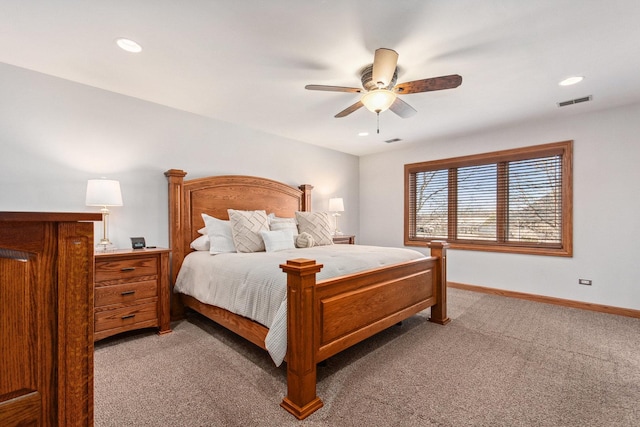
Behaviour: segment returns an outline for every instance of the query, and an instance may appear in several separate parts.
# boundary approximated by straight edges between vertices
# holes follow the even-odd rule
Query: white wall
[[[187,179],[220,174],[238,174],[262,176],[296,186],[304,183],[314,185],[313,210],[327,210],[329,197],[344,197],[346,211],[339,221],[344,232],[358,233],[358,157],[255,131],[147,102],[0,63],[0,211],[100,211],[93,207],[85,207],[86,180],[103,176],[120,181],[125,206],[111,208],[111,240],[120,247],[130,247],[130,236],[145,236],[148,245],[168,246],[167,182],[163,172],[172,168],[188,171]],[[101,235],[101,223],[97,223],[96,234]]]
[[[566,112],[558,111],[558,118],[503,129],[476,135],[417,144],[389,153],[360,157],[360,243],[396,246],[403,246],[403,218],[404,164],[574,139],[574,257],[568,258],[454,250],[449,251],[448,277],[450,281],[640,310],[640,231],[638,216],[640,209],[640,119],[640,104],[596,113],[573,115],[577,110]],[[593,279],[592,286],[578,285],[578,278]],[[582,108],[578,105],[567,108]]]
[[[637,216],[640,206],[638,195],[640,147],[640,105],[590,114],[570,116],[564,113],[558,119],[522,125],[478,135],[419,144],[393,152],[360,158],[289,140],[3,64],[0,64],[0,211],[88,211],[96,209],[84,206],[86,179],[104,176],[121,181],[125,206],[112,208],[110,237],[118,246],[129,247],[129,236],[144,236],[149,244],[168,245],[166,180],[162,172],[173,167],[188,171],[187,179],[216,174],[247,174],[272,178],[295,186],[304,183],[314,184],[314,210],[326,210],[329,197],[344,197],[346,211],[340,219],[342,231],[357,234],[357,243],[403,246],[403,164],[572,139],[574,143],[574,258],[529,256],[452,250],[449,257],[449,280],[459,282],[622,307],[640,309],[640,274],[635,267],[640,235]],[[576,284],[579,277],[594,280],[591,287]]]

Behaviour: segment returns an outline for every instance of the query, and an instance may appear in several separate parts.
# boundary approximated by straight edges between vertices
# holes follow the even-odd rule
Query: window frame
[[[538,255],[571,257],[573,253],[573,181],[572,177],[573,161],[573,140],[559,142],[452,158],[408,164],[404,166],[405,171],[404,224],[404,246],[427,246],[431,240],[442,240],[442,238],[433,238],[412,236],[412,230],[416,230],[416,225],[411,223],[411,217],[415,222],[416,215],[411,215],[410,209],[412,197],[411,190],[411,183],[412,175],[422,172],[441,170],[448,170],[449,176],[455,175],[458,168],[491,164],[496,164],[499,169],[504,162],[527,160],[552,156],[560,155],[562,163],[561,200],[562,205],[561,232],[561,242],[559,247],[551,247],[547,245],[527,244],[527,242],[513,242],[462,240],[452,239],[448,241],[451,249],[487,251]],[[496,233],[498,239],[504,239],[506,220],[506,205],[497,202],[496,211],[498,223]],[[452,232],[451,220],[455,220],[456,213],[452,211],[450,202],[447,207],[449,222],[449,236]],[[499,187],[507,184],[499,176],[496,183]],[[457,197],[452,194],[452,187],[449,183],[449,197]]]

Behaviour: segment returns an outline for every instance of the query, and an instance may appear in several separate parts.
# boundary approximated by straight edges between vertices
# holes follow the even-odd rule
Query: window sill
[[[449,249],[492,252],[521,254],[549,256],[572,257],[572,249],[562,248],[536,247],[530,247],[490,244],[479,244],[461,243],[449,242]],[[405,240],[404,246],[427,247],[430,242],[426,240]]]

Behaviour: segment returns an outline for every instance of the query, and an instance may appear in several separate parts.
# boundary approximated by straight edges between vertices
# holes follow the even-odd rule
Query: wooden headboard
[[[220,219],[228,219],[227,209],[248,210],[264,210],[279,217],[294,217],[296,211],[311,211],[311,185],[301,185],[298,189],[270,179],[248,176],[233,175],[206,177],[190,180],[183,180],[187,174],[184,170],[172,169],[164,173],[169,182],[169,241],[172,252],[171,275],[173,285],[185,256],[191,252],[190,243],[199,236],[198,231],[205,224],[200,214],[204,213]]]

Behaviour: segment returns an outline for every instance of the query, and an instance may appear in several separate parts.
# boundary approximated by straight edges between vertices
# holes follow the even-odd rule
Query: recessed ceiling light
[[[134,53],[138,53],[142,51],[142,49],[141,45],[134,41],[126,38],[120,38],[116,40],[117,45],[122,49],[128,52]]]
[[[363,132],[359,132],[358,135],[358,136],[365,137],[363,136],[368,136],[369,134],[368,132],[364,131]]]
[[[563,86],[567,86],[575,84],[580,82],[585,78],[582,76],[573,76],[565,79],[560,82],[559,85]]]

